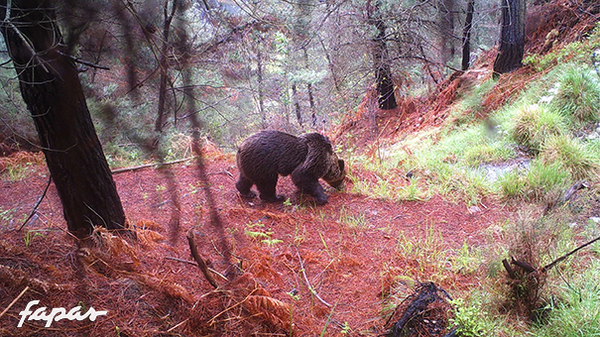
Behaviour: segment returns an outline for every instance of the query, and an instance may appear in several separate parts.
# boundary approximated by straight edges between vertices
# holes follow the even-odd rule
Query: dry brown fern
[[[289,330],[291,321],[290,317],[291,311],[289,304],[269,296],[251,295],[243,302],[244,309],[251,315],[261,316],[268,321],[271,325],[278,326],[286,330]]]

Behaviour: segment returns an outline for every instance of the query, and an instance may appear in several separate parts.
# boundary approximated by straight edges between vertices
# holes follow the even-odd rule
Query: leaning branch
[[[95,68],[100,69],[106,70],[110,70],[110,68],[109,67],[101,66],[97,64],[96,64],[81,60],[71,55],[63,53],[64,52],[58,51],[59,54],[72,60],[77,63],[78,63]]]
[[[146,164],[137,166],[130,167],[111,170],[111,173],[114,174],[120,173],[137,170],[145,168],[152,167],[171,165],[187,161],[195,158],[197,157],[193,156],[191,157],[185,158],[172,161],[171,162],[157,163]]]
[[[298,250],[296,248],[296,250],[300,265],[302,274],[308,288],[313,295],[322,303],[328,307],[332,307],[333,306],[321,298],[314,288],[313,288],[308,279],[305,270],[303,262]]]
[[[205,262],[202,258],[198,252],[196,244],[194,238],[193,229],[190,229],[187,234],[187,237],[190,248],[191,253],[194,259],[198,264],[198,266],[208,281],[214,288],[218,288],[218,285],[214,279],[213,276],[209,271],[209,269]]]
[[[41,196],[28,217],[19,228],[18,230],[21,231],[25,225],[29,224],[28,223],[31,219],[37,212],[37,210],[42,201],[47,193],[48,190],[52,180],[52,176],[50,175],[48,179],[48,182]]]
[[[541,269],[542,272],[546,272],[557,264],[565,259],[571,255],[588,246],[594,243],[595,242],[600,240],[600,236],[582,245],[568,253],[558,258],[552,262]]]
[[[26,286],[20,294],[14,299],[13,300],[0,314],[0,319],[20,298],[31,288],[28,286]]]
[[[197,266],[199,265],[195,262],[187,260],[169,256],[166,256],[165,259],[176,261],[192,265]],[[209,267],[208,268],[209,271],[223,279],[224,281],[228,281],[228,280],[224,275],[213,269]]]

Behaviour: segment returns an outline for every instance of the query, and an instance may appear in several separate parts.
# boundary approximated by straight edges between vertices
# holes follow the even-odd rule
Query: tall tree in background
[[[474,9],[474,0],[468,0],[467,9],[464,28],[463,30],[462,49],[462,59],[461,68],[464,72],[469,68],[470,62],[470,56],[471,50],[470,46],[472,25]]]
[[[449,61],[451,61],[455,54],[454,39],[454,34],[453,34],[455,25],[454,20],[455,15],[454,8],[454,0],[437,0],[438,22],[438,45],[440,57],[440,61],[442,65],[447,65]]]
[[[21,93],[33,118],[46,159],[48,167],[62,203],[65,218],[69,230],[80,237],[88,236],[95,226],[103,226],[109,229],[124,229],[125,215],[112,176],[89,113],[77,70],[71,58],[65,54],[60,31],[56,22],[55,10],[50,1],[44,0],[14,0],[0,2],[0,14],[3,18],[2,31],[9,53],[18,75]]]
[[[389,110],[397,107],[394,91],[394,85],[391,72],[390,63],[386,42],[386,25],[381,16],[378,0],[371,4],[371,0],[367,5],[368,21],[376,28],[377,33],[373,40],[372,50],[377,86],[377,90],[379,107],[384,110]]]
[[[177,12],[179,1],[177,0],[170,1],[166,0],[163,5],[163,18],[164,16],[162,35],[162,45],[160,51],[158,64],[160,76],[159,85],[158,110],[158,115],[155,124],[155,131],[162,131],[167,113],[166,109],[167,97],[170,82],[169,73],[169,64],[168,60],[169,54],[169,49],[171,46],[170,39],[171,25],[174,17]],[[144,32],[147,36],[153,32],[149,31],[154,27],[146,26]]]
[[[500,74],[512,71],[521,67],[524,52],[525,38],[526,8],[526,0],[501,0],[502,15],[501,22],[501,32],[498,53],[493,66],[493,71],[496,76]]]
[[[294,62],[295,74],[292,86],[294,105],[298,121],[301,126],[303,125],[300,100],[298,89],[298,85],[302,82],[300,78],[304,79],[303,72],[309,69],[308,45],[310,41],[309,31],[312,18],[312,12],[314,5],[311,0],[300,0],[294,4],[295,12],[293,27],[293,50],[292,57],[299,62]],[[308,92],[313,127],[315,127],[316,121],[316,109],[314,105],[314,100],[312,83],[308,80],[307,85],[307,94]],[[301,52],[302,56],[296,56]]]

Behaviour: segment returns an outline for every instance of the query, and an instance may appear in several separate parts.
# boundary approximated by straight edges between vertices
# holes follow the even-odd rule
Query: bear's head
[[[337,189],[341,187],[346,175],[345,164],[342,159],[338,159],[337,154],[333,153],[329,162],[329,170],[327,174],[323,178],[328,184]]]
[[[345,164],[343,160],[339,159],[335,152],[333,150],[332,144],[328,138],[318,133],[307,133],[298,137],[308,145],[308,152],[306,160],[303,165],[310,168],[309,171],[316,176],[321,178],[334,188],[340,188],[346,176]]]

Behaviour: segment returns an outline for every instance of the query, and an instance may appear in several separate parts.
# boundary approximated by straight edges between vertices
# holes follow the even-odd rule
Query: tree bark
[[[462,70],[464,71],[468,70],[470,63],[470,55],[471,51],[470,46],[471,34],[472,24],[474,9],[474,0],[468,0],[466,17],[463,31],[462,50]]]
[[[312,83],[308,82],[310,83],[307,83],[307,89],[308,93],[310,110],[311,114],[312,128],[315,129],[317,128],[317,119],[315,101],[314,99]],[[308,68],[309,62],[308,51],[306,46],[303,46],[304,61],[307,68]]]
[[[296,82],[294,81],[292,84],[292,91],[293,103],[297,120],[300,126],[303,126],[303,121],[302,117],[300,104],[299,101]]]
[[[379,12],[378,4],[377,2],[372,6],[368,4],[369,17],[369,21],[374,25],[378,32],[373,41],[373,56],[377,86],[378,101],[380,109],[387,110],[393,109],[397,107],[394,91],[394,85],[391,72],[390,65],[386,42],[386,27],[385,23],[381,18]]]
[[[169,82],[169,74],[168,76],[169,67],[168,56],[170,44],[169,38],[170,36],[170,29],[172,21],[176,13],[178,1],[172,1],[170,13],[168,9],[169,0],[165,0],[163,7],[163,11],[164,19],[162,37],[162,45],[160,54],[159,65],[160,78],[158,108],[158,115],[155,124],[155,131],[161,132],[165,123],[167,113],[166,108],[167,95]]]
[[[526,0],[502,0],[502,21],[501,34],[498,53],[494,63],[493,70],[495,76],[504,73],[510,72],[521,67],[524,52],[525,36]]]
[[[455,53],[454,40],[455,17],[454,12],[454,0],[437,0],[438,14],[438,30],[439,28],[438,37],[439,52],[440,56],[439,59],[441,64],[445,66],[453,59]]]
[[[260,49],[261,47],[262,38],[258,38],[260,42],[257,42],[257,51],[256,55],[257,59],[257,69],[258,91],[258,103],[259,113],[261,117],[262,127],[264,129],[266,129],[268,125],[267,120],[266,113],[264,107],[264,90],[263,67],[263,57]]]
[[[111,229],[123,229],[125,221],[124,211],[101,146],[93,125],[76,68],[71,59],[64,55],[61,34],[56,23],[55,10],[49,0],[14,0],[7,5],[7,1],[0,1],[0,15],[5,18],[2,27],[2,32],[19,79],[21,93],[32,116],[39,135],[48,166],[63,206],[64,216],[69,230],[81,238],[90,234],[95,226],[102,226]]]

